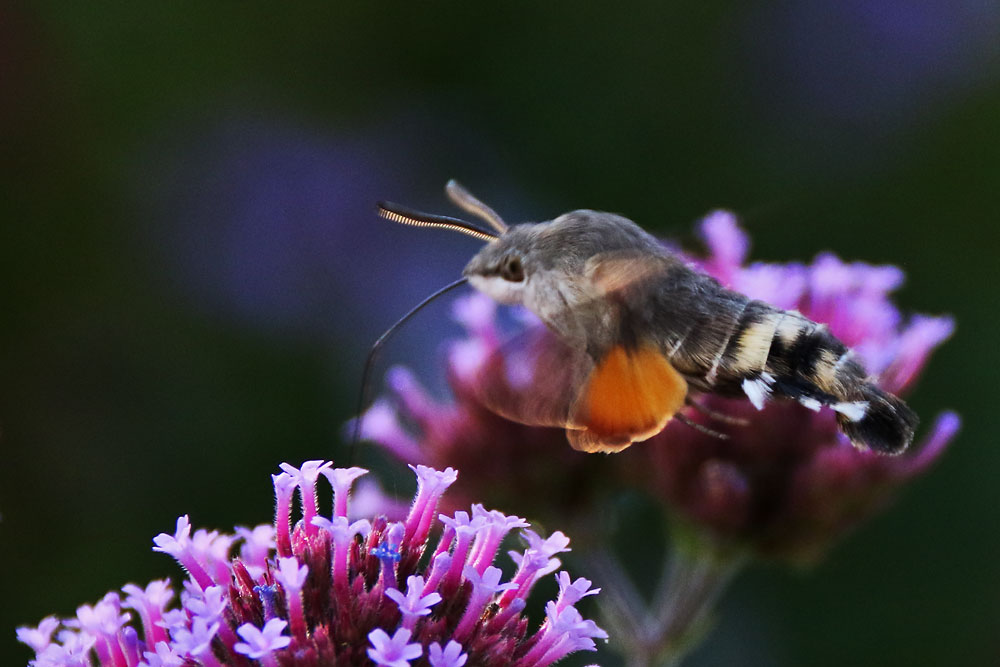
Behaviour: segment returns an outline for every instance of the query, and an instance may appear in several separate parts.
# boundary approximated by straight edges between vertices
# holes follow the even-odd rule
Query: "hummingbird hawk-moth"
[[[632,221],[619,215],[589,210],[572,211],[545,222],[510,225],[453,180],[445,188],[456,205],[486,222],[489,229],[455,218],[416,212],[391,203],[379,203],[379,215],[402,224],[449,228],[488,242],[466,265],[463,276],[473,287],[501,303],[522,305],[537,315],[551,333],[548,343],[533,346],[526,364],[529,374],[513,392],[508,383],[482,382],[481,399],[491,410],[524,424],[565,427],[570,445],[585,452],[616,452],[659,433],[673,417],[694,425],[679,412],[696,393],[747,398],[760,410],[770,398],[794,399],[813,409],[833,409],[840,427],[856,447],[891,454],[903,452],[912,440],[918,417],[901,400],[875,386],[852,351],[820,323],[725,288],[718,281],[692,267]]]

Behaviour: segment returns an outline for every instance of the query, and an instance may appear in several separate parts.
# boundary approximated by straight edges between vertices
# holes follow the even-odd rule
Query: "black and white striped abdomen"
[[[899,399],[879,389],[869,381],[864,368],[854,357],[853,352],[830,332],[826,326],[812,321],[797,312],[777,309],[762,301],[748,300],[740,312],[728,336],[705,373],[704,384],[712,392],[730,395],[744,394],[760,409],[770,396],[793,398],[814,411],[826,406],[836,411],[840,427],[857,445],[892,453],[900,452],[911,442],[917,421],[915,414]]]
[[[780,393],[796,398],[803,392],[809,395],[827,394],[839,400],[846,399],[855,385],[864,379],[864,370],[852,357],[851,351],[822,325],[812,321],[795,311],[784,311],[757,300],[748,300],[706,371],[705,384],[713,390],[724,390],[737,386],[742,387],[745,380],[769,375],[777,386],[787,386],[788,391]]]
[[[631,308],[639,329],[655,337],[672,365],[682,374],[692,390],[732,397],[746,397],[760,410],[770,397],[793,398],[814,411],[826,406],[836,411],[841,430],[859,447],[887,453],[900,453],[910,444],[918,420],[915,414],[899,399],[873,385],[851,350],[825,327],[794,311],[786,311],[727,289],[708,276],[684,268],[676,269],[646,287],[638,306]]]

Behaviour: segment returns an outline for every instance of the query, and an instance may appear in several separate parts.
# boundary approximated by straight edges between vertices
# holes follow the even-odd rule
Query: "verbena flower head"
[[[728,441],[708,436],[675,420],[656,437],[609,457],[584,454],[571,450],[561,429],[529,427],[507,421],[478,404],[476,383],[491,376],[479,372],[491,354],[516,354],[500,345],[501,335],[492,301],[478,294],[456,302],[455,315],[470,336],[452,345],[449,352],[449,379],[456,399],[451,403],[433,400],[406,369],[394,369],[388,377],[395,401],[382,399],[364,416],[364,434],[403,460],[463,466],[466,486],[523,513],[573,525],[576,537],[612,487],[645,488],[676,519],[714,537],[762,555],[801,560],[816,558],[838,535],[882,506],[896,488],[923,471],[938,458],[959,427],[958,416],[947,412],[934,421],[925,440],[903,456],[887,457],[853,448],[839,430],[832,410],[813,411],[795,402],[773,401],[760,412],[747,401],[702,396],[698,401],[714,411],[749,420],[748,426],[727,426],[688,409],[687,416],[729,436]],[[750,242],[731,214],[720,211],[705,217],[698,229],[710,252],[705,258],[688,260],[733,289],[828,325],[833,333],[856,352],[880,387],[896,394],[908,392],[935,347],[949,336],[954,326],[949,317],[903,316],[888,297],[904,278],[896,267],[844,262],[830,254],[821,254],[810,264],[746,263]],[[526,326],[541,327],[535,319]]]
[[[568,539],[560,532],[542,540],[522,519],[474,505],[471,511],[439,516],[440,497],[457,478],[456,470],[414,466],[419,485],[405,521],[391,522],[383,516],[349,522],[347,498],[354,480],[366,471],[358,468],[336,469],[324,461],[307,461],[299,469],[283,463],[281,473],[273,476],[277,510],[273,526],[239,530],[236,537],[192,528],[186,515],[178,519],[175,533],[157,535],[154,549],[173,556],[189,574],[178,597],[166,579],[143,588],[130,584],[94,605],[80,606],[74,619],[45,618],[37,628],[18,628],[16,637],[37,652],[32,667],[178,667],[232,665],[278,667],[347,666],[358,665],[456,667],[467,665],[531,667],[549,665],[578,650],[595,650],[594,639],[607,639],[605,631],[581,617],[574,605],[585,595],[596,593],[585,578],[571,583],[567,572],[558,573],[560,595],[548,604],[546,618],[533,633],[523,611],[536,581],[560,568],[556,554],[568,550]],[[506,535],[520,528],[528,548],[511,554],[517,571],[508,582],[493,562]],[[333,511],[328,518],[317,507],[316,486],[322,476],[334,487]],[[293,524],[290,505],[297,492],[303,517]],[[435,526],[444,529],[436,544],[429,539]],[[230,553],[236,540],[242,540],[238,555]]]

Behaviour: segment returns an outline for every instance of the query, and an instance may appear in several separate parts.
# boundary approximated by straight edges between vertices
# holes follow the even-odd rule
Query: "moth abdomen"
[[[838,413],[837,417],[840,428],[853,442],[884,454],[900,454],[908,447],[912,440],[919,421],[917,416],[901,399],[880,389],[874,385],[866,382],[859,387],[865,410],[859,419],[843,413]]]
[[[756,310],[751,304],[767,305],[752,300],[741,294],[722,288],[717,281],[705,275],[696,273],[685,267],[674,271],[664,280],[651,287],[640,327],[658,340],[667,357],[695,388],[711,392],[718,379],[729,374],[725,361],[726,353],[748,312]]]
[[[823,325],[814,322],[793,311],[783,311],[758,302],[750,302],[724,355],[713,391],[731,390],[737,383],[755,405],[761,408],[765,399],[771,395],[793,399],[814,410],[824,406],[834,409],[841,429],[856,445],[886,453],[899,453],[909,445],[918,420],[915,414],[898,398],[881,390],[869,381],[864,368],[854,357],[853,352]]]
[[[767,370],[767,363],[778,323],[783,312],[764,302],[757,300],[747,300],[735,326],[706,378],[713,385],[716,380],[728,378],[741,380],[748,375],[758,374]]]

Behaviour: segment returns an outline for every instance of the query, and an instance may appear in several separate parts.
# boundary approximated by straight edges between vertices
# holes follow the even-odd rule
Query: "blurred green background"
[[[73,610],[124,584],[180,574],[170,558],[151,552],[151,538],[188,512],[196,526],[222,528],[266,522],[272,511],[269,476],[281,461],[345,457],[340,430],[354,408],[363,354],[378,333],[420,298],[457,275],[477,242],[453,235],[396,228],[372,215],[372,202],[383,197],[432,211],[449,212],[441,187],[455,176],[511,220],[544,219],[580,206],[622,212],[648,228],[690,244],[692,222],[711,208],[728,207],[743,215],[758,260],[807,259],[824,249],[846,258],[899,264],[909,277],[898,299],[905,310],[955,314],[959,333],[935,355],[911,403],[926,419],[947,406],[962,413],[966,427],[938,467],[808,573],[756,566],[740,578],[721,606],[718,626],[690,665],[980,665],[1000,663],[1000,505],[997,501],[997,256],[1000,244],[1000,3],[980,0],[796,0],[768,3],[707,1],[695,3],[339,3],[274,7],[234,3],[5,3],[0,9],[0,156],[2,339],[0,346],[0,553],[6,602],[0,608],[0,664],[25,664],[31,652],[14,642],[14,627]],[[405,361],[430,378],[440,366],[440,339],[452,333],[446,305],[437,305],[395,343],[385,362]]]

